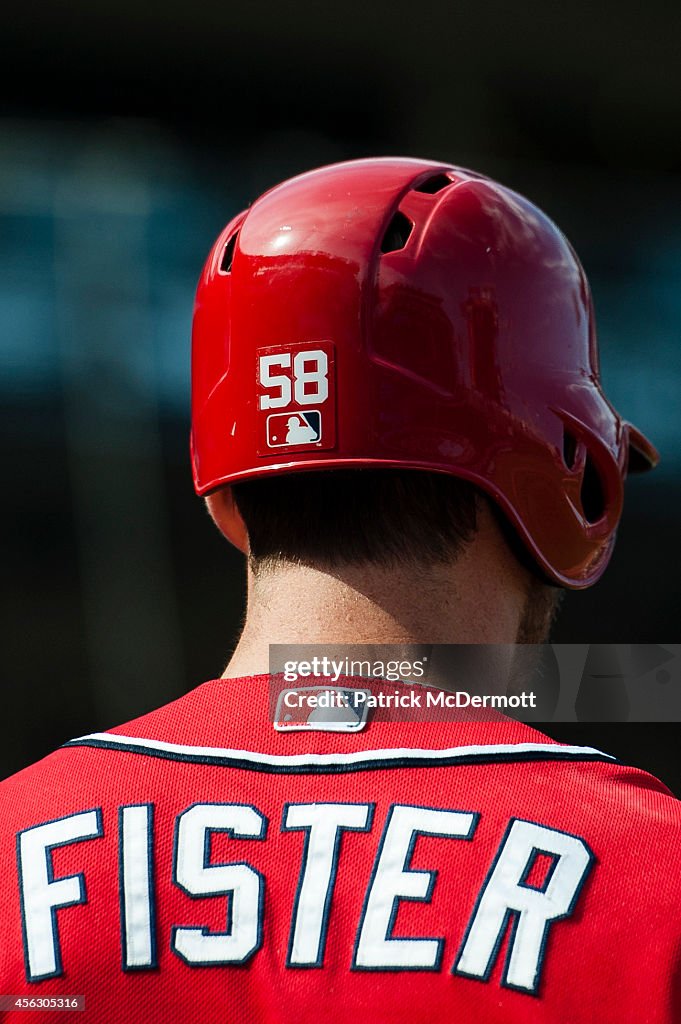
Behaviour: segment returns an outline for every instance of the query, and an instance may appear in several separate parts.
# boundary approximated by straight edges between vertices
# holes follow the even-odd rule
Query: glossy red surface
[[[626,470],[648,468],[658,461],[654,447],[614,411],[601,390],[593,313],[588,283],[572,247],[553,223],[530,201],[485,177],[463,169],[425,161],[387,158],[342,163],[301,175],[269,191],[226,227],[212,249],[198,287],[193,333],[192,454],[196,490],[201,495],[229,482],[265,474],[347,466],[399,466],[446,472],[474,481],[501,506],[539,565],[555,583],[578,589],[596,582],[609,560],[621,511]],[[225,258],[226,247],[234,252],[230,268]]]

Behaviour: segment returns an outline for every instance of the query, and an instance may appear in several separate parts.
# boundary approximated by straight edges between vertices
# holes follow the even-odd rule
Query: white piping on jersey
[[[473,759],[516,757],[522,759],[522,754],[561,758],[618,760],[613,756],[592,747],[545,743],[519,743],[474,745],[445,748],[400,748],[366,749],[346,753],[338,752],[323,754],[311,753],[287,755],[278,755],[248,750],[175,744],[157,740],[103,732],[86,735],[69,741],[65,746],[78,745],[104,745],[110,749],[128,750],[173,755],[179,758],[249,762],[259,766],[268,765],[275,767],[321,767],[396,761],[401,763],[426,760],[431,762]]]

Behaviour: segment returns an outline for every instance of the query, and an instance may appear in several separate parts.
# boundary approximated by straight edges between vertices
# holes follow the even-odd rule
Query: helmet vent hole
[[[238,232],[235,232],[226,244],[220,265],[220,273],[227,274],[231,273]]]
[[[574,468],[577,454],[577,439],[565,429],[563,436],[563,459],[566,467],[571,470]]]
[[[586,519],[589,523],[595,523],[602,518],[605,511],[605,498],[600,476],[592,458],[587,453],[580,495],[583,512]]]
[[[452,184],[452,180],[445,174],[438,174],[427,179],[415,188],[414,191],[427,194],[435,194]]]
[[[381,245],[381,252],[385,254],[403,249],[407,242],[413,229],[413,225],[409,219],[401,212],[397,211],[391,220],[384,235]]]

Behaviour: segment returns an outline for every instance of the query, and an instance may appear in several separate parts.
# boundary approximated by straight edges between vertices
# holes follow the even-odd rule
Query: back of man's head
[[[450,165],[400,158],[350,161],[303,174],[270,190],[226,226],[210,253],[198,288],[193,335],[192,453],[195,485],[226,535],[249,554],[253,574],[292,565],[337,570],[342,567],[454,568],[451,582],[506,579],[528,591],[591,587],[604,572],[613,550],[628,472],[652,468],[659,457],[648,440],[612,408],[601,387],[593,309],[587,279],[572,247],[553,222],[528,200],[482,175]],[[240,524],[225,512],[233,497]],[[229,488],[222,512],[215,496]]]
[[[248,531],[251,568],[256,573],[285,562],[323,568],[338,568],[344,566],[425,566],[454,562],[475,533],[479,502],[487,500],[472,484],[448,475],[399,469],[359,470],[355,469],[273,476],[233,484],[232,489],[237,506]]]

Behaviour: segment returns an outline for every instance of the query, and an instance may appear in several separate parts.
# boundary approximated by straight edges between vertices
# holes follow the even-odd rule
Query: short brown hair
[[[448,562],[455,558],[475,533],[480,492],[474,485],[449,475],[415,470],[385,468],[303,472],[234,483],[233,496],[248,530],[253,569],[285,561],[331,568],[351,564],[389,565],[409,561],[424,564]]]

